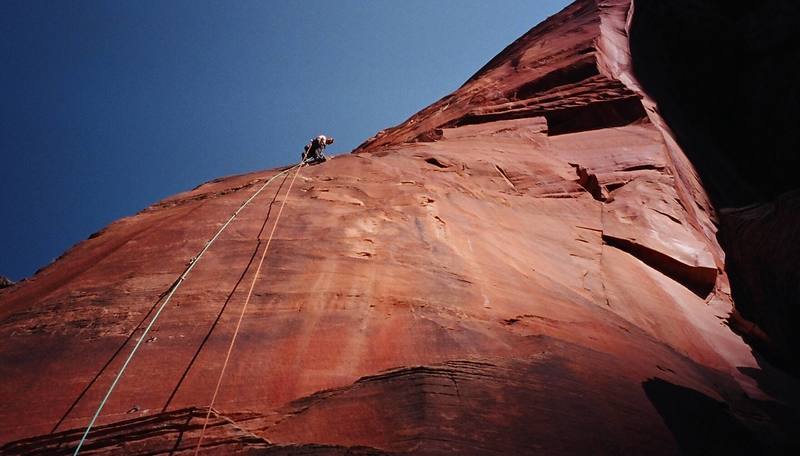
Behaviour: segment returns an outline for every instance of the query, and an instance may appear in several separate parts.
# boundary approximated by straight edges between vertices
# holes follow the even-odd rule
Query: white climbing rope
[[[241,211],[273,181],[280,176],[302,165],[302,163],[279,172],[270,178],[236,210],[209,241],[205,245],[196,256],[191,259],[188,266],[175,282],[171,286],[170,290],[126,359],[99,405],[74,451],[73,456],[78,455],[90,432],[105,405],[129,364],[155,322],[174,294],[191,271],[205,253],[222,233]]]

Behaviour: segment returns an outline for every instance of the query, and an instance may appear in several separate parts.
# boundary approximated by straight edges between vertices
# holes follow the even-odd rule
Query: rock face
[[[0,289],[9,287],[15,284],[14,283],[14,282],[7,278],[3,276],[0,276]]]
[[[800,374],[800,341],[792,325],[800,318],[800,290],[797,286],[799,254],[796,239],[800,218],[795,201],[800,187],[796,175],[800,165],[800,136],[796,135],[800,92],[800,71],[795,63],[800,61],[800,37],[793,28],[800,22],[800,3],[776,0],[757,2],[731,1],[637,0],[630,28],[633,67],[642,86],[657,102],[661,112],[704,183],[718,211],[723,247],[729,255],[726,263],[737,308],[741,314],[762,328],[753,331],[752,323],[739,324],[739,328],[785,368]]]
[[[253,200],[197,264],[148,335],[103,412],[85,448],[94,453],[181,454],[193,451],[247,292],[281,204],[287,202],[238,335],[203,444],[206,454],[728,454],[789,451],[794,442],[795,381],[761,361],[727,323],[734,310],[723,250],[718,242],[715,210],[691,162],[653,98],[632,73],[629,32],[637,13],[628,0],[581,0],[513,42],[458,90],[395,127],[381,132],[350,154],[301,171],[291,194],[282,178]],[[0,384],[4,405],[0,412],[0,441],[6,454],[69,454],[119,368],[166,292],[218,228],[275,170],[211,181],[109,226],[21,285],[0,292]],[[740,211],[734,220],[764,220],[764,213]],[[738,240],[752,235],[741,222],[729,228]],[[739,251],[745,260],[754,258],[745,244]],[[770,232],[767,223],[756,226],[759,233]]]

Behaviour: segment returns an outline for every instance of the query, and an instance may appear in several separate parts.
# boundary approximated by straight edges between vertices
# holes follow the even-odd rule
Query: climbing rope
[[[205,245],[196,256],[191,259],[188,266],[175,282],[171,286],[165,298],[126,359],[99,405],[74,451],[73,456],[78,455],[90,432],[101,412],[134,356],[143,342],[156,321],[172,297],[191,271],[197,264],[202,257],[211,246],[228,226],[247,205],[255,198],[273,181],[280,176],[297,168],[298,172],[302,164],[298,164],[280,172],[270,178],[251,196],[237,209],[215,234]]]
[[[197,455],[203,442],[204,436],[214,404],[219,392],[221,384],[245,314],[254,289],[255,284],[259,276],[268,250],[272,240],[285,205],[291,191],[294,183],[304,163],[301,161],[291,181],[277,214],[265,246],[263,250],[257,267],[244,302],[227,351],[207,412],[198,442],[195,448],[194,455]]]

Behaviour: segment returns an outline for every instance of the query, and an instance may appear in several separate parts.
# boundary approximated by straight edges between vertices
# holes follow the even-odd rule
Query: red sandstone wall
[[[290,196],[280,180],[255,200],[198,264],[154,328],[103,413],[87,448],[101,453],[191,451],[208,404],[264,239],[281,200],[288,203],[248,310],[215,410],[205,452],[222,454],[260,450],[276,454],[484,453],[519,454],[675,454],[702,443],[710,451],[751,450],[784,442],[762,402],[774,399],[749,375],[760,370],[749,346],[725,324],[733,305],[708,201],[691,165],[630,71],[626,40],[630,9],[625,1],[579,1],[514,42],[457,91],[360,146],[354,153],[302,171]],[[0,442],[7,453],[70,451],[155,304],[221,223],[274,171],[266,171],[212,181],[119,221],[73,249],[30,280],[0,292],[0,395]],[[695,436],[693,421],[721,423]]]

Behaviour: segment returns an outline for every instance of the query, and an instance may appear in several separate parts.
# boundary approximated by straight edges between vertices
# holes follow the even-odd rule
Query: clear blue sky
[[[309,138],[322,132],[336,137],[332,153],[346,153],[382,128],[393,126],[456,88],[514,39],[568,4],[568,0],[463,0],[149,1],[60,1],[4,0],[0,4],[0,188],[3,204],[0,225],[0,274],[16,280],[29,276],[80,240],[118,218],[135,213],[154,202],[213,178],[293,163]]]

